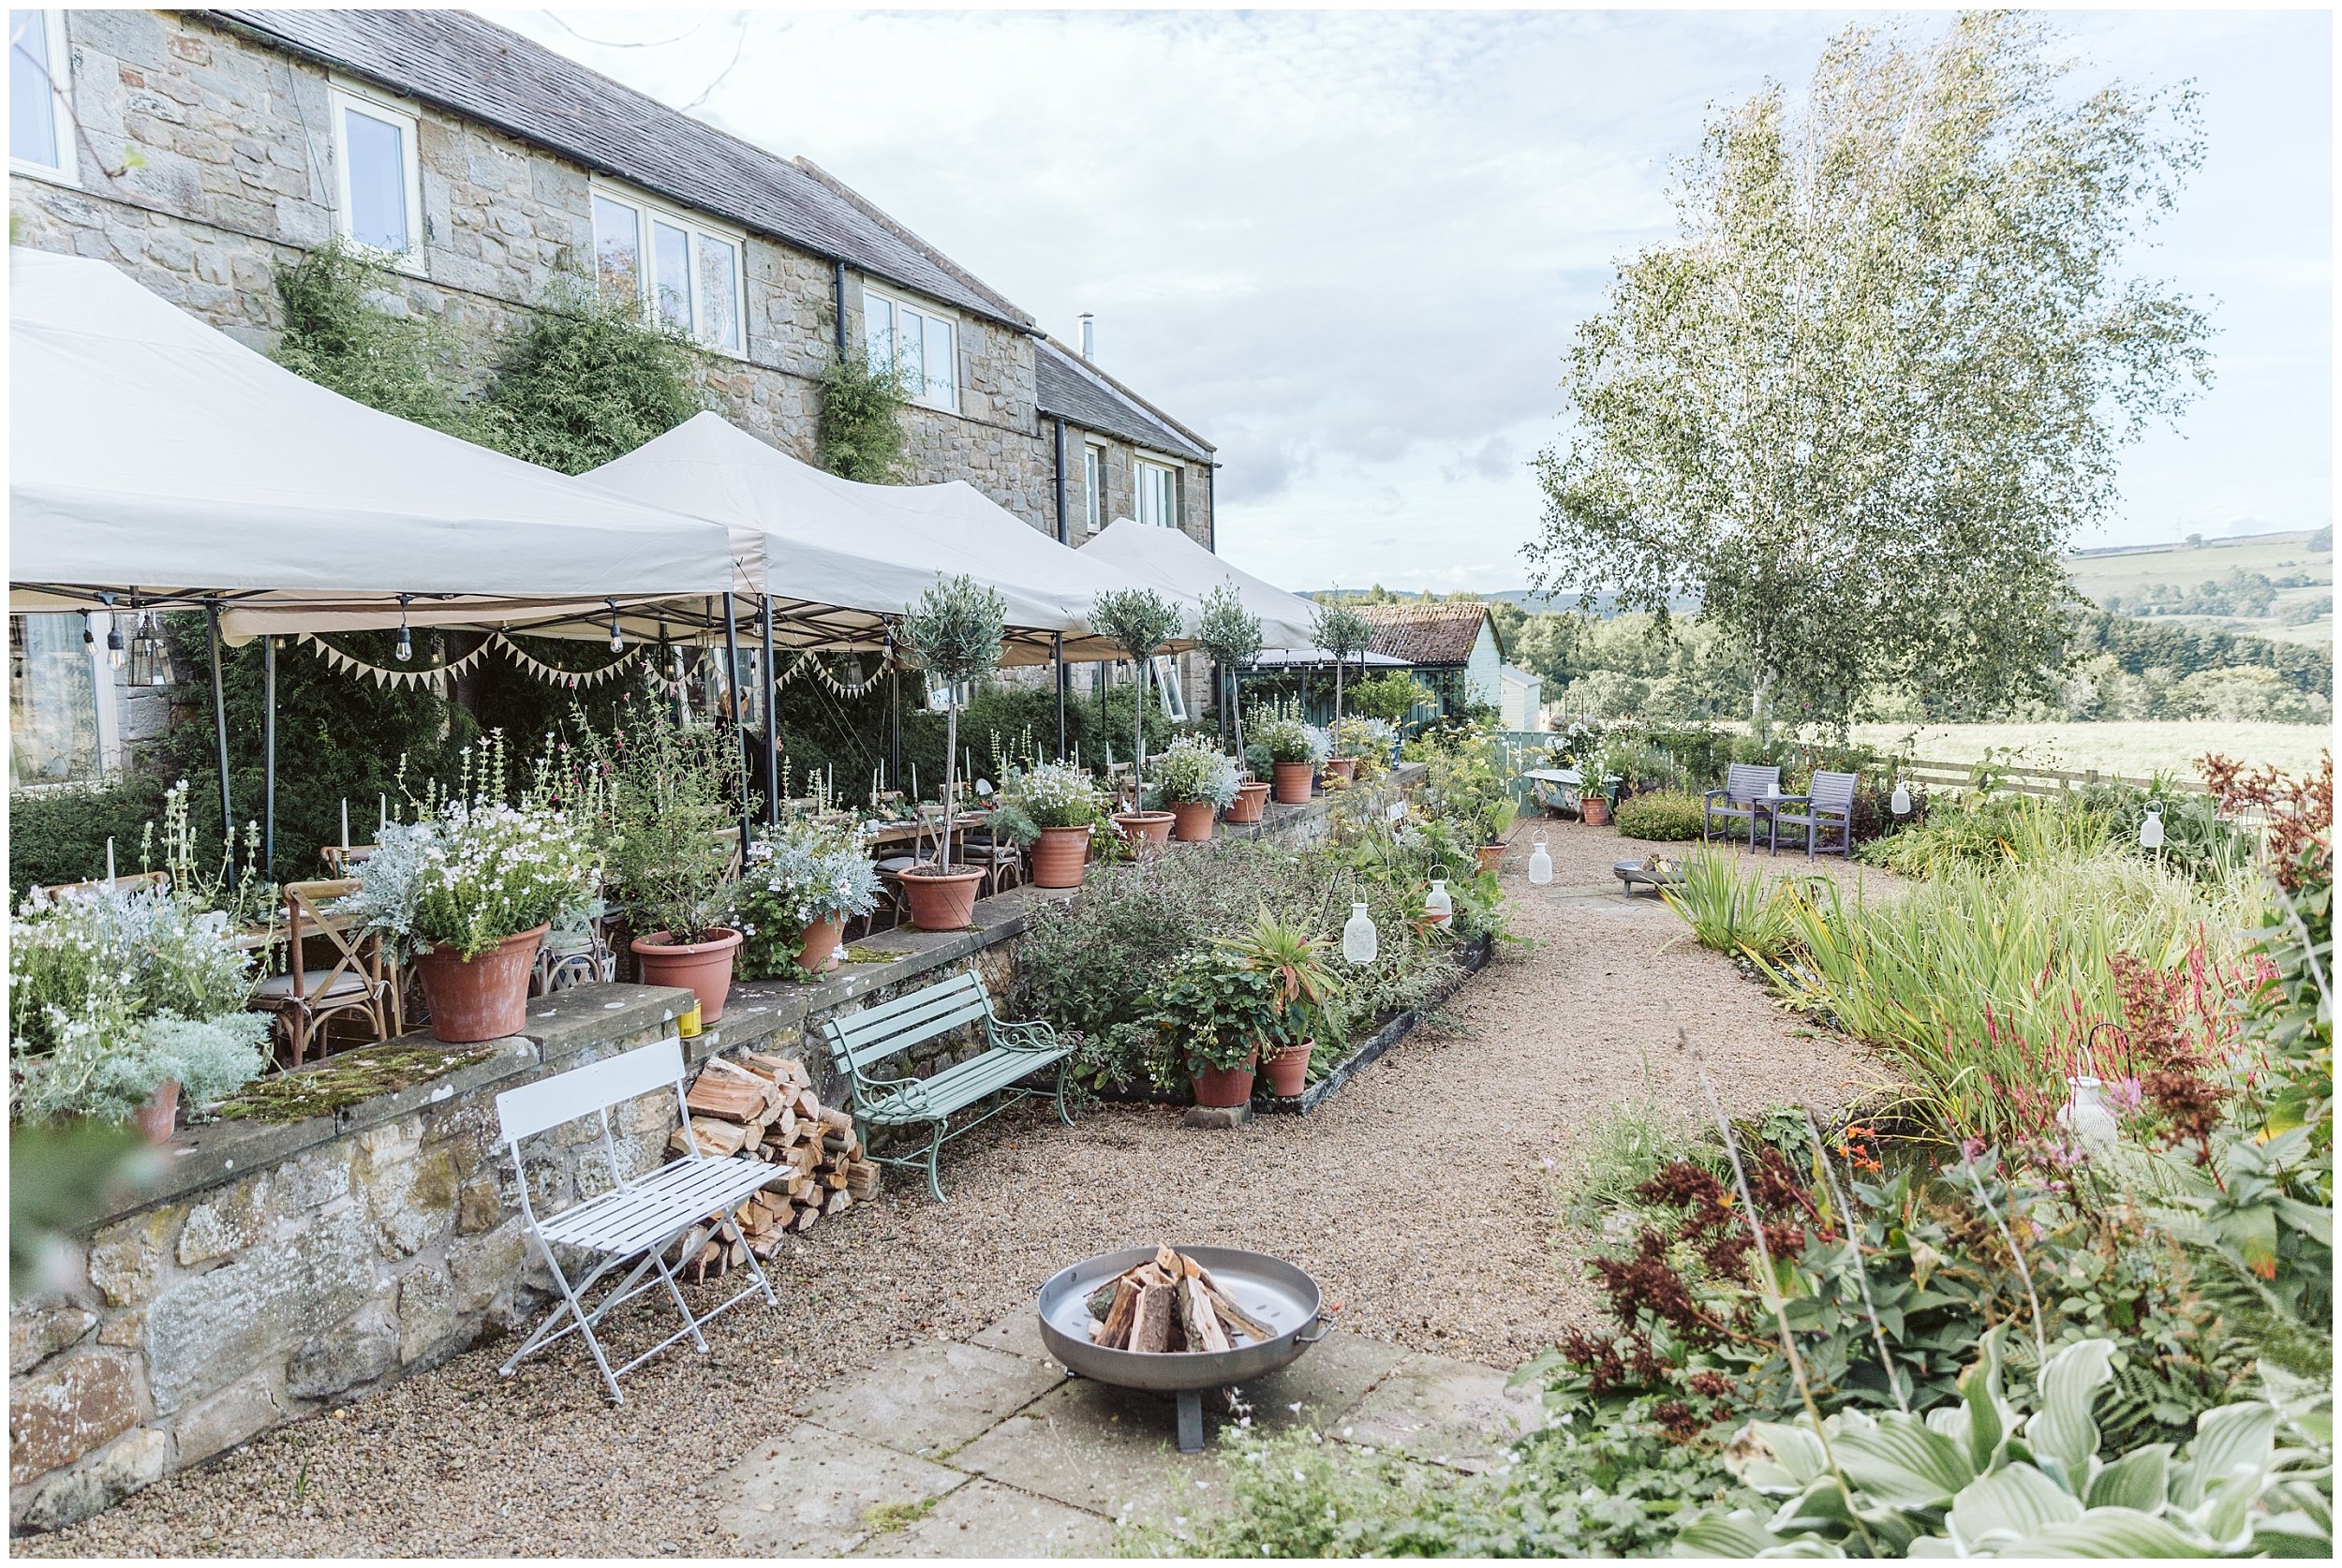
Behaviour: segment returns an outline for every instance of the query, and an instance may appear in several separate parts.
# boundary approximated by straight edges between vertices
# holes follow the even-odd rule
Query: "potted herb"
[[[1004,783],[1002,811],[995,822],[1029,845],[1030,880],[1037,887],[1058,889],[1078,887],[1083,880],[1093,832],[1105,817],[1100,791],[1089,772],[1071,764],[1042,762],[1012,774]]]
[[[1325,734],[1291,713],[1276,712],[1265,717],[1256,717],[1253,727],[1253,744],[1263,749],[1270,760],[1275,799],[1281,805],[1305,805],[1310,801],[1315,766],[1328,754]]]
[[[1326,962],[1326,942],[1297,924],[1274,918],[1264,908],[1252,927],[1237,936],[1214,939],[1213,946],[1269,982],[1271,1021],[1263,1031],[1264,1069],[1271,1094],[1281,1098],[1298,1097],[1306,1087],[1310,1062],[1338,985]]]
[[[753,980],[834,969],[846,921],[869,914],[877,906],[880,885],[877,872],[850,830],[800,822],[750,846],[737,908],[742,939],[741,966],[745,978]]]
[[[698,998],[704,1025],[721,1019],[742,937],[730,924],[737,891],[726,830],[737,824],[740,808],[732,798],[738,776],[737,742],[729,732],[683,722],[662,703],[630,703],[609,735],[587,732],[581,745],[586,765],[597,780],[603,861],[636,933],[630,944],[644,983],[690,988]]]
[[[13,1100],[16,1114],[34,1123],[78,1117],[135,1123],[153,1143],[170,1139],[182,1101],[199,1107],[224,1097],[259,1074],[267,1063],[268,1015],[245,1010],[256,984],[252,958],[231,943],[227,911],[200,910],[170,894],[143,887],[100,887],[58,903],[37,895],[19,910],[9,940],[10,1064],[22,1081]]]
[[[1148,771],[1144,743],[1145,713],[1151,657],[1181,630],[1182,617],[1178,608],[1149,588],[1138,588],[1101,593],[1093,603],[1089,621],[1096,633],[1126,651],[1137,674],[1134,706],[1134,779],[1144,779]],[[1170,813],[1144,809],[1143,792],[1136,810],[1116,814],[1113,820],[1134,847],[1161,847],[1168,842],[1172,822]]]
[[[1343,680],[1347,660],[1368,649],[1373,626],[1357,611],[1339,602],[1323,602],[1313,610],[1312,633],[1319,648],[1333,657],[1335,676],[1334,720],[1338,727],[1343,716]],[[1337,745],[1326,760],[1327,771],[1346,782],[1354,778],[1358,763],[1357,754],[1345,752]]]
[[[1177,959],[1149,994],[1149,1011],[1142,1023],[1188,1072],[1195,1105],[1223,1108],[1242,1106],[1250,1102],[1262,1043],[1278,1026],[1274,982],[1226,951],[1207,947],[1189,951]]]
[[[1212,837],[1215,812],[1234,802],[1238,788],[1238,767],[1234,761],[1198,735],[1178,738],[1155,760],[1154,777],[1162,798],[1174,819],[1173,836],[1180,841],[1203,841]]]
[[[452,802],[415,824],[386,824],[378,851],[356,867],[357,889],[346,906],[360,925],[380,932],[396,951],[411,954],[429,1006],[434,1038],[446,1043],[468,1043],[518,1033],[526,1021],[526,988],[539,945],[553,921],[579,910],[596,895],[601,878],[582,831],[566,814],[534,803],[516,807],[483,797]]]
[[[912,662],[947,688],[947,707],[942,832],[939,861],[905,869],[900,880],[914,927],[924,930],[956,930],[971,925],[982,870],[954,867],[952,854],[957,791],[957,725],[961,688],[985,677],[998,667],[1001,655],[1006,606],[1000,594],[963,574],[948,579],[941,577],[905,614],[901,640]]]

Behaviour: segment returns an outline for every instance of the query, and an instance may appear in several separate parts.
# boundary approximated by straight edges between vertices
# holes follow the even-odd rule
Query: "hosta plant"
[[[1723,1556],[2103,1557],[2327,1556],[2331,1549],[2331,1427],[2329,1399],[2290,1384],[2271,1387],[2271,1398],[2207,1410],[2184,1451],[2157,1442],[2104,1457],[2092,1407],[2112,1378],[2116,1341],[2093,1338],[2065,1345],[2041,1368],[2030,1414],[2023,1417],[2002,1389],[2002,1326],[1984,1336],[1978,1358],[1962,1376],[1962,1401],[1921,1415],[1842,1410],[1822,1422],[1752,1423],[1727,1451],[1727,1461],[1744,1485],[1782,1502],[1769,1519],[1746,1510],[1693,1514],[1678,1535],[1679,1552]]]

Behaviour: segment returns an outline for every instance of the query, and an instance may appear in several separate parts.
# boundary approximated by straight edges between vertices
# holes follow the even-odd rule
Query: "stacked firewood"
[[[743,1244],[720,1235],[714,1216],[688,1236],[680,1256],[694,1280],[740,1265],[751,1252],[761,1261],[771,1258],[788,1234],[807,1232],[820,1220],[878,1194],[881,1166],[868,1159],[847,1112],[819,1104],[804,1064],[789,1058],[747,1052],[735,1059],[710,1058],[686,1094],[689,1123],[671,1135],[670,1150],[678,1155],[689,1151],[688,1136],[706,1157],[722,1158],[743,1153],[775,1166],[773,1179],[738,1210]]]
[[[1088,1297],[1093,1342],[1105,1347],[1152,1353],[1229,1350],[1243,1342],[1264,1342],[1275,1337],[1273,1332],[1244,1313],[1199,1263],[1164,1244],[1151,1258],[1104,1284]]]

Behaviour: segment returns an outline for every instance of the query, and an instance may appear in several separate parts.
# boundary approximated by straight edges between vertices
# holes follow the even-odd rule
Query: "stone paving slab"
[[[928,1514],[900,1529],[874,1532],[852,1555],[858,1558],[1014,1558],[1104,1556],[1109,1552],[1115,1527],[1102,1516],[978,1478],[943,1496]]]
[[[1358,1444],[1394,1449],[1413,1457],[1468,1472],[1488,1469],[1503,1447],[1543,1424],[1541,1408],[1534,1395],[1506,1389],[1507,1373],[1473,1363],[1425,1354],[1411,1354],[1348,1413],[1337,1435]]]
[[[865,1373],[835,1383],[821,1390],[805,1413],[815,1422],[918,1457],[933,1457],[964,1446],[1062,1381],[1061,1371],[1029,1358],[977,1345],[936,1340],[891,1354]]]
[[[1011,1313],[971,1337],[973,1344],[1057,1365],[1041,1336],[1037,1311],[1021,1309]]]
[[[760,1443],[745,1459],[715,1479],[710,1490],[722,1501],[717,1518],[720,1527],[738,1537],[743,1555],[836,1557],[850,1551],[873,1534],[871,1509],[903,1510],[940,1497],[966,1484],[967,1474],[847,1434],[829,1431],[808,1423],[778,1442]]]
[[[1223,1505],[1229,1494],[1227,1472],[1211,1441],[1211,1433],[1228,1420],[1224,1406],[1209,1397],[1206,1401],[1207,1452],[1183,1456],[1178,1451],[1174,1403],[1168,1395],[1114,1388],[1083,1379],[1071,1379],[953,1457],[954,1466],[1117,1521],[1158,1515],[1176,1516]]]

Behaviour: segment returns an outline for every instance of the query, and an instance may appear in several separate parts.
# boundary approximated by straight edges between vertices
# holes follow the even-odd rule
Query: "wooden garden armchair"
[[[1755,823],[1759,810],[1765,810],[1767,798],[1778,792],[1780,775],[1779,767],[1736,763],[1729,765],[1724,788],[1708,790],[1703,796],[1702,842],[1709,841],[1717,820],[1748,821],[1752,851],[1756,843]]]
[[[1770,852],[1777,852],[1780,828],[1785,824],[1804,829],[1805,851],[1810,861],[1818,852],[1850,855],[1852,809],[1859,778],[1857,774],[1816,771],[1804,795],[1774,796],[1771,814]],[[1839,841],[1833,846],[1827,841],[1830,828],[1836,828]],[[1802,811],[1784,809],[1792,806],[1804,806]]]

